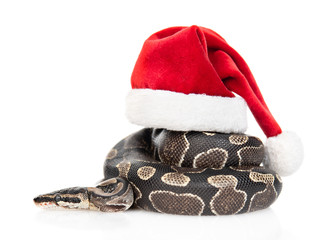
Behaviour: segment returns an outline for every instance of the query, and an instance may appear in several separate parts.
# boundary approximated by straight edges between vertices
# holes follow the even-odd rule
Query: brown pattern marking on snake
[[[239,212],[244,206],[247,198],[247,194],[243,191],[235,189],[238,183],[238,179],[231,175],[218,175],[216,176],[212,176],[207,179],[208,183],[213,186],[219,189],[219,190],[212,198],[210,202],[210,208],[213,213],[217,215],[224,215],[235,214]]]
[[[137,175],[138,175],[140,179],[144,180],[148,180],[149,179],[155,174],[156,170],[154,167],[148,166],[143,166],[145,167],[140,167],[137,171]]]
[[[216,169],[222,169],[225,165],[226,162],[228,158],[228,153],[225,149],[219,148],[212,148],[205,152],[203,152],[199,154],[194,158],[193,163],[193,167],[196,168],[202,168],[206,167]]]
[[[205,168],[197,168],[181,167],[171,166],[172,169],[178,173],[182,173],[180,174],[187,173],[201,173],[205,171],[207,169]]]
[[[202,133],[208,136],[212,136],[216,135],[216,133],[208,132],[204,132]]]
[[[133,182],[129,181],[132,187],[134,194],[134,202],[137,206],[137,201],[142,198],[142,194],[140,190]]]
[[[256,193],[252,196],[249,207],[248,212],[254,211],[258,210],[263,209],[272,204],[275,200],[277,196],[277,193],[274,186],[274,176],[271,174],[264,174],[256,172],[250,172],[249,177],[252,181],[257,182],[261,182],[266,184],[266,186],[264,190]]]
[[[131,165],[131,164],[132,163],[128,162],[122,161],[124,162],[121,162],[115,166],[118,168],[119,172],[119,177],[122,177],[127,179],[128,177],[128,173],[130,169]]]
[[[264,146],[262,145],[258,146],[260,147],[255,147],[251,146],[247,147],[244,147],[239,150],[238,150],[237,154],[239,158],[239,165],[247,165],[256,166],[260,165],[260,164],[264,158]]]
[[[184,161],[184,157],[186,153],[189,148],[190,144],[187,139],[186,137],[186,133],[180,132],[172,132],[173,137],[167,138],[166,138],[164,143],[163,148],[159,148],[159,156],[162,162],[166,164],[171,165],[181,166],[182,162]]]
[[[149,199],[155,209],[159,212],[172,214],[189,215],[201,215],[203,211],[205,205],[203,201],[199,196],[189,193],[182,193],[180,194],[169,191],[165,191],[157,190],[159,191],[154,191],[149,194]]]
[[[117,149],[111,149],[106,158],[106,159],[110,160],[116,157],[118,152]]]
[[[278,176],[277,172],[275,175],[279,182],[282,183],[282,179],[281,178],[279,174]]]
[[[246,143],[248,141],[249,137],[245,135],[240,135],[236,134],[238,135],[233,135],[229,136],[229,139],[230,143],[237,145],[241,145]]]
[[[187,186],[190,181],[190,178],[188,176],[182,175],[184,174],[173,172],[175,173],[168,173],[164,174],[161,178],[161,181],[168,185],[175,186],[179,186],[183,187]]]
[[[254,169],[260,168],[256,166],[249,166],[245,165],[243,166],[230,166],[230,169],[241,172],[249,172],[253,170]]]

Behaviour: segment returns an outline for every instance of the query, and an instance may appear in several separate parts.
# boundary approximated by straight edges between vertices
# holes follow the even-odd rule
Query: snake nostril
[[[39,197],[35,197],[33,200],[33,202],[36,203],[34,204],[39,203]]]

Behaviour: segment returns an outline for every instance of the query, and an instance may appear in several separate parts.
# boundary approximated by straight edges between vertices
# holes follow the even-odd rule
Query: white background
[[[319,239],[319,122],[319,99],[318,95],[320,42],[319,27],[319,8],[314,1],[178,1],[58,1],[9,1],[0,1],[0,184],[0,211],[2,239],[86,239],[179,239]],[[218,32],[239,52],[249,65],[273,114],[282,128],[296,131],[301,137],[305,146],[305,162],[297,173],[284,179],[283,191],[276,203],[266,210],[249,214],[220,217],[193,217],[166,215],[135,210],[114,214],[80,211],[47,211],[36,208],[31,200],[38,194],[70,186],[92,186],[102,178],[102,167],[105,156],[111,147],[124,137],[140,128],[128,123],[124,114],[124,99],[130,88],[130,76],[144,40],[153,33],[167,27],[180,25],[189,26],[194,24],[204,26]],[[248,134],[266,139],[250,113]]]

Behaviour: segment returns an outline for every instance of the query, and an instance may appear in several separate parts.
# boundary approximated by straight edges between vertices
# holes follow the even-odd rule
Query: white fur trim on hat
[[[302,162],[303,158],[303,146],[301,141],[299,137],[295,133],[291,132],[284,132],[274,137],[269,137],[266,142],[266,151],[267,157],[265,162],[265,166],[268,167],[276,172],[281,176],[286,176],[290,175],[296,171],[300,166]]]
[[[165,128],[169,130],[182,131],[215,131],[227,133],[242,133],[246,131],[247,127],[247,117],[246,113],[247,105],[245,101],[240,97],[228,97],[210,96],[202,94],[186,94],[162,90],[140,89],[132,89],[129,93],[126,99],[126,115],[130,122],[146,127],[161,128]]]

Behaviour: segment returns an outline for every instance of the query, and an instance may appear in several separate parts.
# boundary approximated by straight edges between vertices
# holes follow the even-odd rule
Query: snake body
[[[279,175],[266,167],[261,166],[265,155],[263,144],[258,138],[242,134],[232,134],[191,131],[187,132],[171,131],[163,129],[145,128],[127,137],[114,146],[108,154],[104,164],[104,179],[97,187],[79,188],[70,188],[35,197],[36,205],[47,206],[58,206],[68,208],[77,208],[99,210],[107,212],[122,211],[127,209],[133,204],[140,208],[150,211],[173,214],[190,215],[226,215],[250,212],[266,208],[274,202],[281,192],[282,182]]]
[[[264,145],[258,138],[240,134],[229,134],[205,132],[180,132],[146,128],[126,138],[117,144],[109,153],[104,165],[105,178],[122,177],[130,183],[134,190],[136,206],[146,210],[165,213],[191,215],[222,215],[249,212],[265,208],[271,205],[280,193],[282,185],[280,177],[274,172],[264,167],[260,166],[264,157]]]

